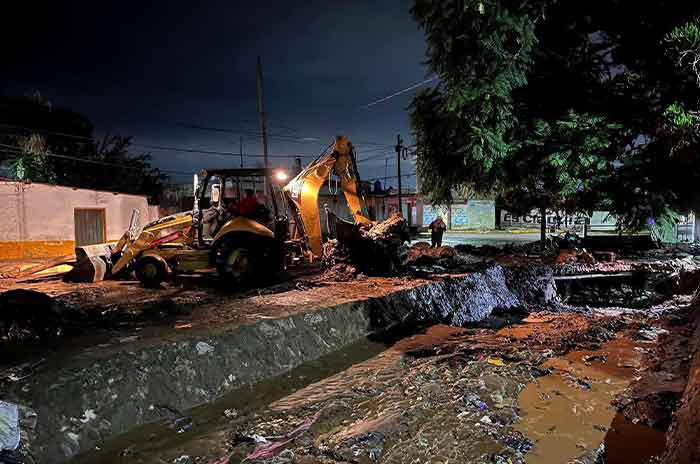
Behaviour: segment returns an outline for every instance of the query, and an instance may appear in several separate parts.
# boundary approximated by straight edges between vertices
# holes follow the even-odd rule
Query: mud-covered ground
[[[666,305],[648,313],[613,310],[578,313],[535,313],[518,322],[499,329],[433,326],[424,333],[401,340],[389,350],[323,380],[311,384],[252,413],[225,410],[224,426],[217,434],[219,445],[189,456],[187,447],[172,450],[172,456],[162,456],[163,462],[187,462],[346,463],[527,463],[645,463],[664,452],[665,433],[624,417],[614,402],[640,373],[645,355],[653,350],[662,320],[680,311],[676,305]],[[136,452],[128,462],[154,462]]]
[[[373,297],[386,289],[416,284],[450,275],[482,271],[490,262],[505,266],[546,264],[559,276],[600,274],[606,275],[629,271],[638,276],[654,276],[647,285],[626,285],[601,288],[586,283],[586,288],[576,290],[576,297],[569,302],[564,292],[560,292],[564,302],[576,306],[601,306],[596,301],[609,305],[640,307],[661,303],[676,293],[691,293],[700,283],[700,256],[695,257],[693,250],[667,249],[616,255],[609,262],[610,256],[578,249],[552,249],[540,257],[537,243],[500,248],[463,246],[432,249],[424,242],[418,242],[404,250],[403,269],[394,277],[368,277],[344,263],[325,268],[305,267],[290,270],[276,282],[251,289],[232,289],[214,276],[184,276],[155,290],[144,288],[136,281],[112,280],[88,284],[64,282],[59,275],[38,275],[13,278],[0,276],[0,344],[58,340],[104,330],[117,330],[155,324],[185,327],[220,323],[230,319],[230,311],[216,311],[218,302],[246,302],[236,305],[236,314],[263,314],[272,308],[284,307],[291,296],[295,301],[332,304],[325,295],[341,295],[340,299]],[[265,317],[275,317],[275,310]]]
[[[483,261],[494,261],[507,266],[549,263],[558,276],[631,272],[646,274],[642,285],[625,283],[613,288],[582,287],[576,291],[582,304],[556,307],[557,311],[499,315],[510,324],[500,328],[432,326],[426,333],[407,338],[385,352],[248,413],[228,410],[216,435],[216,446],[203,447],[175,446],[164,456],[139,456],[137,446],[111,462],[196,462],[221,464],[248,461],[275,463],[415,463],[524,463],[596,462],[619,463],[675,462],[674,449],[690,449],[699,442],[686,443],[698,426],[698,389],[692,381],[700,379],[700,357],[696,356],[700,319],[689,308],[691,290],[698,287],[698,258],[684,251],[663,251],[605,261],[581,250],[542,258],[525,251],[519,254],[473,252],[436,252],[434,262],[419,254],[402,277],[364,277],[343,282],[328,273],[296,276],[272,287],[233,293],[214,286],[170,285],[156,291],[143,289],[133,282],[116,281],[75,286],[54,280],[23,281],[20,290],[37,290],[50,300],[37,299],[37,308],[51,307],[48,327],[56,328],[68,313],[78,322],[76,330],[116,329],[150,323],[171,325],[175,330],[209,329],[225,322],[247,323],[255,320],[278,317],[308,308],[382,295],[484,265]],[[45,312],[31,320],[41,326]],[[665,449],[666,430],[673,449]]]

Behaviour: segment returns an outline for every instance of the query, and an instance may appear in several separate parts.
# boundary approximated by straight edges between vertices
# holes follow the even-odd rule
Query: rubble
[[[446,268],[453,267],[457,253],[454,248],[449,246],[433,247],[427,242],[417,242],[411,246],[408,251],[407,258],[404,264],[410,266],[430,266],[437,265]]]
[[[29,290],[18,289],[5,292],[0,294],[0,346],[6,343],[16,343],[46,340],[60,336],[65,329],[67,321],[67,309],[58,304],[55,299],[43,293]]]
[[[402,265],[403,243],[408,240],[408,227],[406,221],[399,214],[394,214],[384,221],[374,224],[368,229],[362,228],[356,233],[330,240],[324,244],[322,262],[325,268],[342,279],[351,278],[352,271],[365,273],[369,275],[397,275]]]

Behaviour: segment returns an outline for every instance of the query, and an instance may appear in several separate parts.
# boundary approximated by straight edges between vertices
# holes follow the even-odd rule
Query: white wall
[[[105,192],[35,183],[27,184],[15,182],[0,181],[0,212],[2,216],[0,223],[0,242],[7,241],[63,241],[75,239],[74,226],[74,208],[105,208],[107,240],[118,240],[129,225],[132,209],[140,210],[142,225],[156,218],[158,213],[157,207],[149,207],[145,196]]]

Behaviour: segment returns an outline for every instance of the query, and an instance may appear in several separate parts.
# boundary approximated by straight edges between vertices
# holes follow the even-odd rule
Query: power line
[[[395,175],[393,176],[384,176],[368,179],[362,179],[365,181],[373,181],[387,179],[396,179],[400,176]],[[404,174],[399,177],[403,178],[408,178],[417,176],[417,173],[411,173],[409,174]]]
[[[223,156],[230,156],[241,157],[240,153],[206,150],[189,148],[175,147],[171,147],[155,145],[135,143],[130,144],[136,147],[138,147],[156,150],[167,151],[173,151],[189,153],[204,154]],[[268,155],[268,157],[275,158],[284,158],[286,159],[299,157],[300,158],[316,158],[312,155],[300,155],[290,154],[288,155]],[[244,154],[241,156],[255,158],[262,158],[264,155],[256,154]]]
[[[48,153],[43,153],[39,156],[45,156],[76,161],[93,164],[114,167],[118,167],[124,169],[130,169],[141,170],[148,169],[157,170],[160,172],[179,174],[186,174],[190,175],[192,174],[181,171],[168,170],[150,167],[144,167],[128,166],[117,163],[83,158],[61,154],[52,153]],[[4,144],[0,144],[6,151],[18,154],[24,153],[23,151],[12,146]]]
[[[172,151],[227,156],[240,156],[240,153],[227,152],[189,148],[177,147],[170,147],[155,145],[135,143],[131,142],[132,146],[164,151]],[[53,135],[95,142],[95,139],[76,135],[57,132],[48,131],[40,129],[34,129],[26,127],[0,124],[0,127],[6,127],[35,132],[43,133],[49,135]],[[304,155],[291,154],[287,155],[269,155],[274,158],[294,158],[298,157],[305,158],[313,158],[316,156],[310,155]],[[245,157],[263,157],[263,155],[253,154],[244,154]]]
[[[196,124],[177,124],[178,126],[197,130],[236,134],[245,134],[257,138],[261,138],[262,134],[259,132],[248,132],[225,128],[198,125]],[[320,137],[312,136],[306,136],[298,134],[294,136],[281,134],[267,134],[271,139],[275,139],[279,141],[283,141],[297,143],[316,143],[321,141]],[[367,145],[381,147],[390,147],[393,145],[367,141],[353,141],[354,144],[359,145]]]
[[[164,146],[148,144],[143,144],[136,142],[132,142],[131,146],[163,151],[173,151],[189,153],[195,153],[222,156],[240,156],[240,153],[199,149],[194,148],[176,147]],[[64,133],[13,125],[0,124],[0,127],[4,127],[52,135],[94,142],[94,138]],[[268,155],[272,158],[280,158],[289,159],[297,157],[311,159],[316,158],[316,155],[296,154],[281,155]],[[236,132],[228,129],[214,128],[210,128],[202,126],[191,126],[189,127],[205,130],[209,130],[219,132],[234,133]],[[262,158],[264,155],[252,154],[244,154],[245,157],[258,158]],[[385,150],[384,145],[383,147],[367,150],[367,152],[377,150]],[[291,139],[286,141],[295,141],[301,143],[309,143]]]
[[[53,135],[71,138],[83,140],[93,142],[95,138],[84,136],[80,136],[78,135],[59,132],[48,131],[48,130],[32,128],[7,124],[0,124],[0,127],[5,127],[11,129],[16,129],[23,130],[31,132],[36,132],[43,133],[47,135]]]
[[[406,88],[393,93],[389,95],[369,103],[360,107],[366,109],[383,102],[402,94],[408,92],[424,85],[438,79],[438,76],[434,76],[430,78],[420,82],[414,84]]]

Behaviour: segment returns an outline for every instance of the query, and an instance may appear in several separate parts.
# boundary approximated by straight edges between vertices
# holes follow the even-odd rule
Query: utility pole
[[[239,141],[240,164],[240,168],[243,168],[244,166],[243,155],[243,138],[244,137],[240,136]]]
[[[385,168],[384,183],[383,188],[385,192],[387,189],[387,185],[388,167],[388,158],[386,158],[385,161]]]
[[[258,101],[258,109],[260,114],[263,149],[264,167],[269,170],[268,150],[267,127],[264,96],[261,56],[258,56],[257,63],[257,79]],[[274,215],[276,219],[278,215],[277,204],[274,200],[273,202],[274,190],[269,180],[266,175],[264,178],[264,190],[269,196],[269,200],[272,204],[274,208]]]
[[[401,167],[401,157],[403,149],[403,141],[400,135],[397,135],[397,144],[395,148],[397,156],[397,167],[398,189],[398,210],[400,215],[403,216],[402,207],[402,190]]]
[[[258,109],[261,120],[261,127],[263,146],[263,155],[265,168],[269,168],[268,155],[267,126],[264,99],[263,79],[261,58],[258,55],[257,68],[257,80],[258,102]]]

